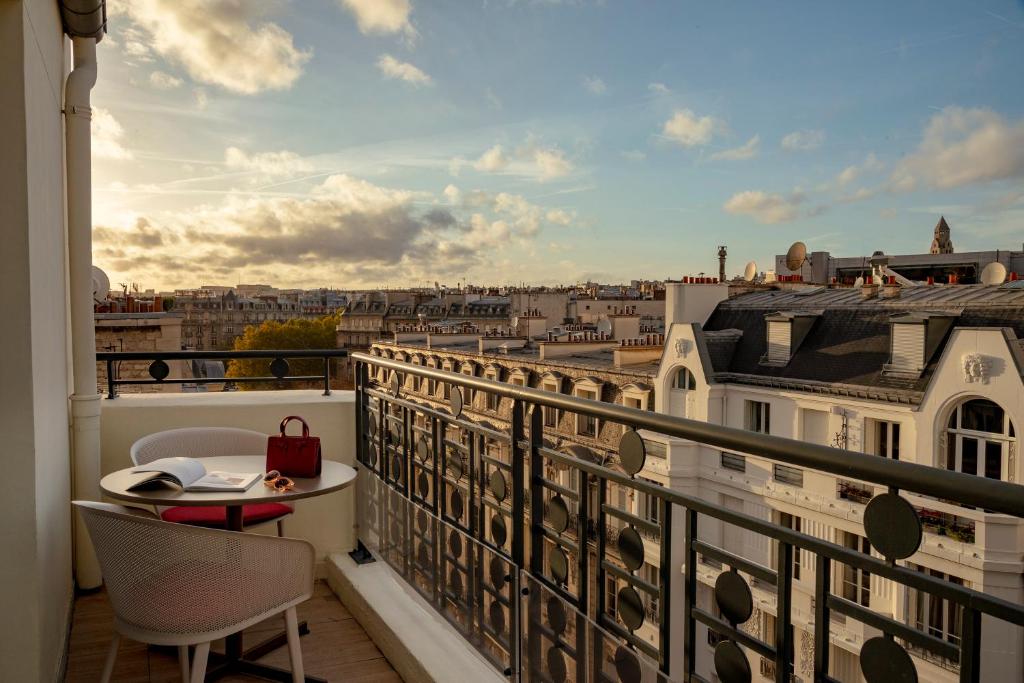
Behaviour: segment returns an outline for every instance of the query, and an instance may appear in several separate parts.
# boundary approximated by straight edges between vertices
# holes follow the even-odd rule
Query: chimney
[[[861,288],[861,294],[862,300],[867,300],[875,298],[878,294],[879,286],[871,282],[865,282]]]
[[[895,276],[888,276],[881,291],[881,297],[887,299],[897,298],[900,296],[901,286],[896,281]]]
[[[719,303],[728,299],[729,284],[721,283],[706,285],[666,282],[665,317],[665,331],[670,330],[671,326],[676,323],[685,324],[697,323],[703,325],[708,319]]]

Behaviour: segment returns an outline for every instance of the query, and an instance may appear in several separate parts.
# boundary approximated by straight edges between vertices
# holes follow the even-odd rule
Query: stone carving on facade
[[[964,378],[967,383],[978,383],[987,384],[989,379],[989,364],[986,358],[980,354],[974,353],[970,353],[963,356],[963,364]]]
[[[812,680],[814,673],[814,635],[809,631],[805,630],[801,630],[800,645],[800,675]]]
[[[688,339],[677,339],[675,343],[675,350],[678,357],[686,357],[690,351],[691,343]]]

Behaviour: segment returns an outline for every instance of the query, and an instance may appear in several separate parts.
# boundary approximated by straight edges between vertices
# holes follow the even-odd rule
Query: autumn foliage
[[[268,320],[257,326],[248,326],[242,336],[234,341],[234,350],[284,350],[307,349],[332,349],[336,347],[336,327],[340,318],[335,314],[311,320],[305,319],[294,319],[283,322]],[[230,362],[225,375],[230,378],[271,376],[270,365],[273,359],[237,359]],[[301,375],[307,376],[323,374],[323,360],[318,358],[305,359],[288,359],[289,367],[288,376]],[[279,387],[277,382],[239,383],[239,389],[269,389]],[[308,383],[286,382],[287,388],[304,388]],[[310,382],[307,386],[319,386],[319,382]]]

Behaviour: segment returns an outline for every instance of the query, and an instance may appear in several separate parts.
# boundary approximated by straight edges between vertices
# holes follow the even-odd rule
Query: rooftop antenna
[[[1007,274],[1007,269],[1002,263],[996,262],[992,262],[985,266],[981,273],[980,279],[982,284],[992,286],[1001,284],[1005,281]]]
[[[791,246],[787,252],[786,257],[786,266],[792,272],[798,272],[804,264],[813,265],[807,253],[807,246],[801,241],[796,241]]]
[[[92,295],[95,303],[102,302],[108,298],[110,287],[110,283],[109,278],[103,270],[94,265],[92,268]]]

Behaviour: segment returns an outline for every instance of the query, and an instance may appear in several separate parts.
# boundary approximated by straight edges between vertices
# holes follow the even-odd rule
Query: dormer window
[[[952,324],[954,316],[946,313],[909,312],[896,314],[891,317],[890,354],[889,362],[883,368],[883,374],[913,378],[918,378],[937,350]]]
[[[760,361],[762,365],[784,366],[788,364],[793,355],[807,335],[816,319],[820,316],[820,312],[780,312],[765,317],[767,329],[766,334],[767,341],[766,350]]]

